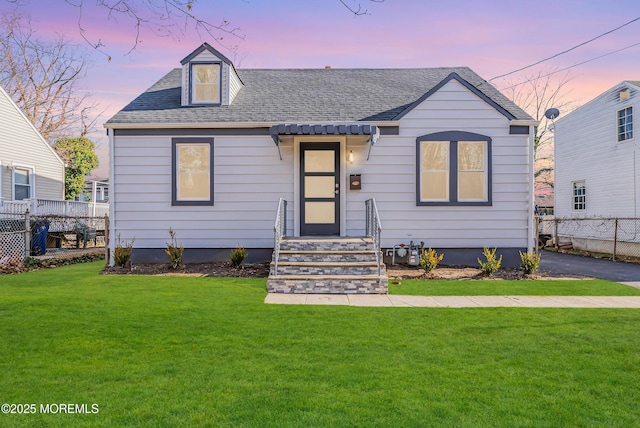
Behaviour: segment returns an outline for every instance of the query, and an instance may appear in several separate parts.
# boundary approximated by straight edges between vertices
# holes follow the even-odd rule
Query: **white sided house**
[[[273,259],[275,267],[268,283],[272,292],[386,292],[380,249],[391,259],[393,248],[420,242],[445,254],[443,264],[476,265],[484,247],[497,247],[507,267],[519,265],[518,251],[534,247],[533,210],[533,129],[538,123],[469,68],[391,69],[236,69],[226,57],[205,43],[105,124],[110,137],[111,187],[111,236],[130,242],[135,238],[133,262],[169,262],[164,252],[171,227],[185,248],[185,261],[228,260],[231,249],[244,245],[252,261]],[[361,269],[367,277],[379,276],[372,288],[363,288],[341,281],[352,274],[336,268],[358,263],[359,255],[332,258],[331,252],[348,249],[364,254],[372,243],[376,249],[371,270]],[[308,286],[299,281],[318,274],[333,284]],[[315,251],[328,256],[318,261]]]
[[[34,198],[64,200],[64,163],[17,106],[6,92],[0,86],[0,212],[3,212],[4,205],[10,206],[13,201],[21,201]]]
[[[640,107],[640,81],[624,81],[559,120],[555,124],[555,215],[559,218],[621,218],[628,219],[640,217],[640,156],[637,131],[634,127]],[[608,252],[613,238],[611,231],[603,231],[604,235],[599,237],[596,228],[592,228],[583,238],[579,233],[566,232],[574,236],[573,243],[576,248]],[[640,238],[635,225],[630,228],[621,228],[618,240],[640,243]],[[624,233],[625,229],[632,234],[625,238]],[[598,240],[605,246],[598,250]],[[624,249],[618,247],[619,254]],[[638,247],[634,252],[637,256]]]

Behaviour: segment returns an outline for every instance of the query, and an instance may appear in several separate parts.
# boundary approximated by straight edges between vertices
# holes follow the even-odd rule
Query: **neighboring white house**
[[[557,218],[640,218],[640,161],[637,131],[634,127],[640,107],[640,81],[623,81],[559,120],[555,124],[555,214]],[[571,237],[575,248],[592,251],[611,252],[614,234],[612,222],[595,221],[564,222],[559,225],[558,235]],[[636,256],[640,248],[630,248],[631,242],[640,243],[639,225],[630,220],[625,220],[624,227],[620,227],[617,234],[618,241],[627,242],[626,247],[617,245],[617,253],[622,254],[628,250]]]
[[[640,217],[640,163],[637,132],[634,128],[634,117],[640,108],[640,81],[624,81],[572,112],[563,117],[555,123],[555,212],[557,217]]]
[[[6,92],[0,86],[0,203],[8,201],[16,201],[37,198],[45,199],[64,200],[64,163],[17,106]]]
[[[111,236],[135,241],[133,261],[167,261],[164,251],[171,227],[184,247],[187,261],[228,259],[230,249],[242,244],[254,258],[270,259],[274,244],[274,223],[279,197],[287,200],[287,235],[363,236],[365,227],[365,201],[375,197],[382,226],[382,248],[389,248],[415,240],[445,253],[445,263],[476,265],[483,247],[498,247],[506,266],[519,265],[518,251],[534,247],[533,136],[537,122],[469,68],[391,69],[237,69],[226,57],[205,43],[106,123],[110,141]]]
[[[77,200],[82,201],[88,202],[109,203],[109,187],[108,178],[90,178],[85,180],[85,186],[81,194],[76,197]]]

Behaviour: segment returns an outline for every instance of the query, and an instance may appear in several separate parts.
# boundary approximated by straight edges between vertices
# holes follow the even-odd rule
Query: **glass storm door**
[[[333,235],[340,235],[339,207],[340,195],[339,183],[340,171],[339,143],[300,143],[301,161],[300,166],[301,174],[301,223],[300,232],[301,236],[322,235],[326,236]]]

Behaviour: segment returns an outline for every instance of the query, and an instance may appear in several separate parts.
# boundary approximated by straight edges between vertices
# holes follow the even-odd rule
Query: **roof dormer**
[[[200,106],[204,105],[217,106],[229,106],[243,86],[231,61],[221,53],[206,43],[202,45],[181,61],[182,67],[182,106]]]

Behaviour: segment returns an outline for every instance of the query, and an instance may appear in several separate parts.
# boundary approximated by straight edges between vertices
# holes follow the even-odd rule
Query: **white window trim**
[[[34,199],[36,194],[35,177],[36,179],[36,170],[35,166],[27,165],[26,164],[12,163],[11,166],[11,200],[15,200],[15,169],[27,170],[29,175],[30,199]]]
[[[571,182],[571,211],[576,212],[586,212],[586,180],[576,180]],[[577,195],[575,193],[575,189],[577,184],[581,184],[584,189],[583,202],[582,201],[583,208],[576,208],[576,199]]]
[[[621,108],[616,111],[616,141],[621,143],[631,141],[635,138],[634,119],[633,121],[634,114],[634,110],[632,105],[628,105],[628,106]],[[620,113],[626,110],[631,108],[631,115],[630,113],[631,123],[631,138],[620,139],[620,123],[619,125],[620,117]]]
[[[222,92],[223,80],[223,67],[222,62],[216,61],[193,61],[189,63],[189,101],[191,105],[222,105],[223,91]],[[193,65],[219,65],[218,80],[218,101],[198,101],[194,100],[195,86],[195,82],[193,76]]]

